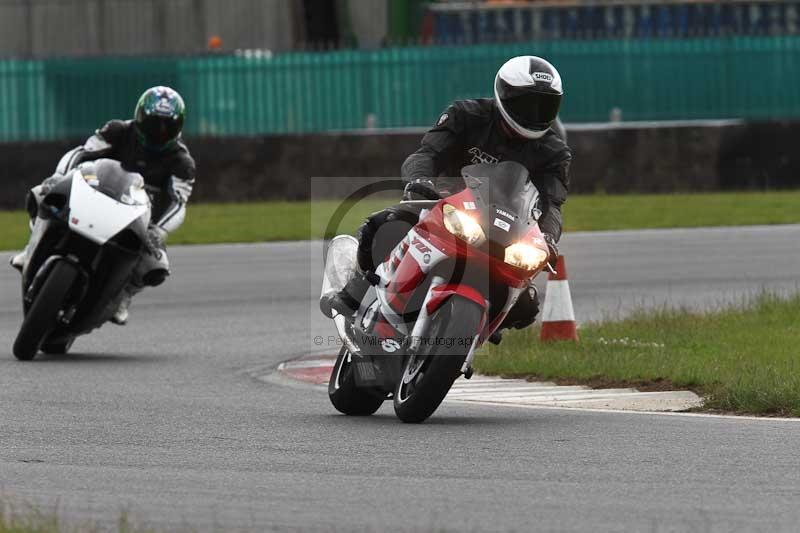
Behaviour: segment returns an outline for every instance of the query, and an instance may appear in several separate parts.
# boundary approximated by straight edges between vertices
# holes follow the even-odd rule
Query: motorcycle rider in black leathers
[[[562,126],[556,118],[563,94],[561,76],[549,62],[534,56],[519,56],[506,61],[495,77],[494,98],[456,101],[443,112],[434,126],[423,137],[420,148],[406,159],[402,166],[402,177],[409,182],[403,199],[438,196],[437,191],[449,195],[463,188],[463,180],[452,176],[460,176],[461,168],[470,164],[515,161],[525,165],[541,195],[541,214],[539,225],[550,248],[552,261],[559,255],[557,245],[562,233],[561,207],[567,197],[571,156]],[[402,204],[371,215],[359,230],[358,264],[360,272],[342,291],[322,298],[320,303],[323,313],[330,317],[334,311],[348,315],[356,311],[373,275],[374,270],[418,220],[419,210],[409,205]],[[504,321],[500,328],[524,328],[533,323],[539,310],[538,294],[532,284],[521,296]],[[499,343],[499,335],[492,339]]]
[[[119,161],[126,170],[141,174],[153,203],[151,222],[148,232],[149,246],[136,268],[132,281],[125,290],[124,299],[111,320],[116,324],[125,325],[131,298],[146,286],[157,286],[164,282],[169,273],[169,262],[166,254],[165,239],[183,223],[186,212],[186,205],[192,192],[195,179],[195,163],[181,137],[185,114],[185,105],[181,96],[172,88],[160,86],[146,90],[137,102],[133,121],[111,120],[103,126],[81,146],[75,148],[63,156],[54,175],[30,191],[26,206],[32,218],[31,227],[35,224],[39,201],[55,183],[63,179],[73,169],[84,162],[107,158]],[[27,249],[11,258],[11,265],[21,271],[27,259]]]

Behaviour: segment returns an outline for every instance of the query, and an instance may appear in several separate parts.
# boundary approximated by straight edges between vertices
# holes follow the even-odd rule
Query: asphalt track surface
[[[7,499],[58,508],[68,520],[114,521],[124,509],[136,519],[162,529],[374,531],[388,530],[707,531],[797,530],[800,515],[800,422],[774,420],[745,420],[538,409],[502,408],[445,404],[426,425],[402,425],[386,405],[375,417],[358,419],[336,415],[325,394],[301,386],[258,382],[251,375],[291,357],[332,350],[315,344],[313,338],[333,331],[317,314],[314,301],[318,285],[318,244],[286,244],[173,248],[174,275],[162,288],[142,294],[133,307],[131,324],[124,328],[109,326],[77,342],[71,355],[17,363],[9,351],[19,322],[18,276],[8,268],[0,269],[0,431],[0,492]],[[638,305],[712,306],[763,290],[796,291],[800,269],[800,226],[785,227],[577,234],[567,235],[564,243],[578,317],[584,319],[623,313]]]

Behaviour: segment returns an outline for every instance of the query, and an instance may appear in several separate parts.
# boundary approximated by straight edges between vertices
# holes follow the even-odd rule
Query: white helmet
[[[518,56],[507,61],[497,73],[494,86],[494,98],[501,115],[511,129],[521,136],[530,139],[537,139],[543,136],[557,117],[563,94],[562,81],[560,75],[553,65],[541,58],[534,56]]]

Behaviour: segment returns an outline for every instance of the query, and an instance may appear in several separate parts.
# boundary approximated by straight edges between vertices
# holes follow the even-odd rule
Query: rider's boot
[[[157,239],[152,235],[149,249],[142,257],[137,265],[130,283],[124,288],[122,300],[110,321],[115,324],[123,326],[127,324],[129,316],[129,309],[132,298],[142,291],[146,287],[155,287],[160,285],[166,280],[170,273],[169,268],[169,263],[163,238],[159,234]]]
[[[493,332],[488,339],[489,342],[495,345],[499,345],[502,341],[502,337],[503,333],[502,332],[499,328]]]
[[[328,293],[320,298],[320,308],[323,314],[329,318],[333,318],[335,312],[348,317],[358,311],[361,301],[369,288],[371,284],[362,273],[357,272],[341,291]]]
[[[9,261],[10,266],[22,273],[25,262],[27,258],[28,247],[26,246],[21,252],[12,256]]]
[[[127,324],[129,317],[129,309],[133,296],[140,291],[135,288],[130,286],[123,290],[123,297],[117,309],[110,320],[113,323],[120,326],[124,326]]]
[[[531,282],[526,290],[521,294],[516,303],[511,309],[506,317],[494,333],[487,340],[493,344],[498,345],[502,342],[503,331],[507,329],[523,329],[533,324],[539,312],[539,300],[538,291],[534,284]]]
[[[417,222],[419,215],[419,209],[412,207],[399,207],[395,206],[373,214],[369,216],[358,232],[359,242],[356,254],[358,268],[356,274],[345,286],[342,290],[324,295],[320,300],[320,307],[323,314],[329,318],[333,318],[334,312],[344,315],[349,316],[358,311],[361,301],[371,285],[375,285],[379,281],[374,272],[375,268],[375,258],[385,258]],[[373,249],[375,242],[380,242],[377,250]],[[383,231],[382,237],[377,239],[379,231]]]
[[[22,251],[10,258],[9,262],[10,266],[22,273],[27,257],[30,246],[30,243],[24,247]],[[32,233],[38,219],[34,210],[29,222],[29,228]],[[34,201],[36,197],[32,194],[28,195],[29,202]]]
[[[110,320],[113,323],[120,326],[124,326],[127,324],[129,316],[129,309],[133,296],[126,288],[123,298],[114,314],[112,316]]]

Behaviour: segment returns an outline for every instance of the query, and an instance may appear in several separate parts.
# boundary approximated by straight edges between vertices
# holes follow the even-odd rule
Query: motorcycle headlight
[[[548,258],[548,253],[543,250],[525,243],[520,242],[512,245],[506,248],[504,261],[508,264],[525,270],[532,271],[536,270],[545,264]]]
[[[486,238],[483,230],[480,224],[470,216],[448,204],[443,205],[443,218],[446,229],[471,245],[475,246],[479,246],[485,242]]]

